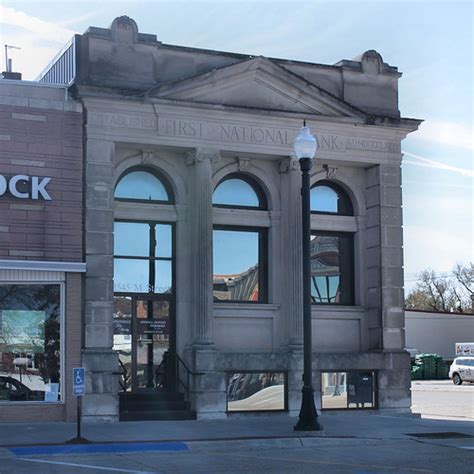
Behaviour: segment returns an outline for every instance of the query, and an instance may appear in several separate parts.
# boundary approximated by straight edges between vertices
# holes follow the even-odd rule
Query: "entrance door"
[[[134,296],[132,300],[132,361],[131,386],[133,391],[138,391],[146,389],[168,389],[170,382],[170,360],[174,360],[175,348],[175,340],[174,321],[172,317],[171,299],[161,298],[154,298]]]
[[[165,296],[133,295],[115,295],[114,302],[114,349],[118,354],[122,375],[120,382],[122,391],[163,390],[169,390],[174,387],[175,377],[173,369],[176,351],[176,338],[173,297]]]

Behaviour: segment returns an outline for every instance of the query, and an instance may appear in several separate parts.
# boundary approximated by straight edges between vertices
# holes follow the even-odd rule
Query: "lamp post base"
[[[318,417],[314,402],[314,390],[312,386],[308,386],[304,385],[302,391],[302,403],[299,416],[299,419],[297,423],[294,427],[294,431],[320,431],[324,428],[318,423]]]

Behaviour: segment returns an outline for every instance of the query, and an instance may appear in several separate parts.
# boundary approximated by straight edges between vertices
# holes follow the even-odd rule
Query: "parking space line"
[[[137,474],[157,474],[157,471],[149,472],[151,471],[142,471],[123,469],[115,467],[109,467],[93,465],[79,464],[66,462],[52,461],[35,459],[31,459],[17,458],[18,461],[34,462],[41,463],[59,465],[82,468],[91,469],[103,470],[108,471],[119,472],[123,472]]]

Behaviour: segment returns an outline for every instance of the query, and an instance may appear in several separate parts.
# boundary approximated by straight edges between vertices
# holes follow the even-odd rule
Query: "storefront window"
[[[227,408],[229,412],[250,411],[273,411],[286,410],[286,401],[287,385],[285,372],[236,372],[228,374],[227,395]]]
[[[376,387],[375,383],[376,379],[374,371],[349,371],[347,372],[323,372],[321,376],[322,378],[322,409],[353,409],[376,408]]]
[[[60,389],[61,359],[60,328],[60,286],[56,284],[49,285],[0,285],[0,402],[33,401],[56,402],[61,399]]]

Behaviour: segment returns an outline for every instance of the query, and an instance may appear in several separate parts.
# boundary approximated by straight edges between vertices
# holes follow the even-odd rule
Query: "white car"
[[[474,356],[464,356],[462,357],[457,357],[453,362],[450,367],[449,372],[449,376],[453,381],[454,385],[461,385],[464,381],[469,382],[474,382]]]

